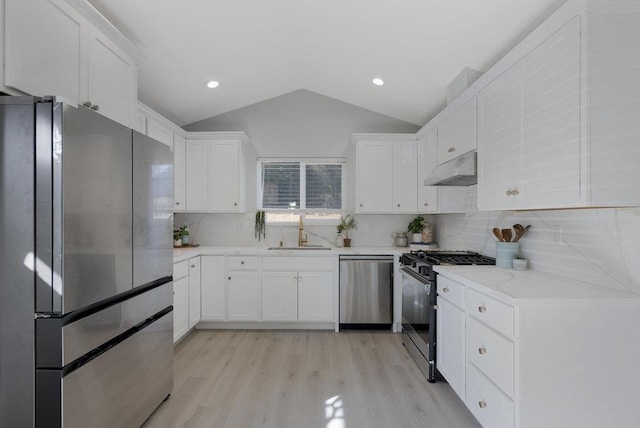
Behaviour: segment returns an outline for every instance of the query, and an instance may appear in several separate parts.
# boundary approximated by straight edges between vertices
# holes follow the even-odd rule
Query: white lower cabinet
[[[465,396],[465,315],[464,311],[445,300],[440,295],[438,299],[437,322],[437,368],[457,394],[464,400]]]
[[[325,321],[329,322],[334,321],[334,289],[333,272],[298,272],[298,321]]]
[[[173,312],[173,320],[174,326],[173,331],[174,343],[184,336],[189,331],[189,282],[188,277],[184,277],[174,281]]]
[[[491,428],[509,428],[514,427],[514,402],[502,392],[485,376],[472,364],[468,364],[467,374],[466,397],[465,403],[472,413],[484,427]]]
[[[189,260],[189,276],[188,280],[189,284],[189,328],[193,328],[201,319],[201,257],[195,257],[190,259]]]
[[[263,321],[296,321],[298,318],[298,272],[264,272],[262,276],[262,317]]]
[[[259,280],[257,271],[233,271],[229,270],[227,281],[227,319],[230,321],[258,321],[258,296]]]
[[[204,321],[223,321],[225,318],[225,279],[225,256],[201,256],[201,319]]]

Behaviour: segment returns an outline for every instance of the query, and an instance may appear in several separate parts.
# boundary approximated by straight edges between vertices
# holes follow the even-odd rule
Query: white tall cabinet
[[[54,94],[80,104],[88,103],[102,114],[130,127],[136,124],[137,86],[137,66],[143,58],[140,52],[87,3],[58,0],[5,0],[5,85],[32,95],[40,96]]]

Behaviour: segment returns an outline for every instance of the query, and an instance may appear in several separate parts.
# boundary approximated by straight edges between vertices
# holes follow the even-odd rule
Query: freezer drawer
[[[170,393],[173,386],[173,369],[172,312],[170,312],[87,363],[65,375],[69,368],[61,370],[36,369],[36,425],[57,428],[119,428],[139,427]],[[60,409],[60,398],[62,402],[62,413]]]

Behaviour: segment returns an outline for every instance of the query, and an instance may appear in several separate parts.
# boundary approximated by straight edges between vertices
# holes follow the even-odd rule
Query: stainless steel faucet
[[[307,238],[307,234],[305,233],[303,238],[304,225],[303,224],[303,217],[304,216],[300,215],[299,222],[299,231],[298,242],[298,246],[301,247],[308,242]]]

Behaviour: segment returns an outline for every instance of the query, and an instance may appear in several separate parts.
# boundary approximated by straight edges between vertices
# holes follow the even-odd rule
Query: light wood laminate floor
[[[144,428],[167,427],[246,428],[259,427],[290,428],[297,427],[341,428],[394,427],[460,428],[480,426],[446,382],[428,383],[401,344],[401,335],[388,332],[368,331],[353,331],[337,333],[325,331],[282,331],[200,330],[192,333],[175,348],[174,373],[174,388],[171,396],[147,421]]]

